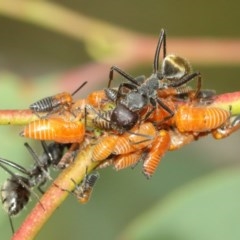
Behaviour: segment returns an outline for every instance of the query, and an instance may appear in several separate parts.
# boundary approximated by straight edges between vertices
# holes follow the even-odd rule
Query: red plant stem
[[[30,111],[31,110],[0,110],[0,125],[24,125],[34,120],[38,119],[38,116]],[[212,103],[212,107],[213,106],[225,109],[225,110],[229,110],[230,105],[231,106],[232,110],[231,109],[232,115],[239,115],[240,113],[240,91],[236,92],[228,93],[218,95],[214,98],[214,102]]]
[[[24,125],[28,123],[37,119],[38,119],[37,115],[33,114],[31,110],[27,109],[23,110],[0,110],[0,125]]]
[[[213,105],[217,107],[222,108],[228,110],[230,107],[231,105],[231,109],[232,115],[239,115],[240,113],[240,92],[234,92],[230,93],[226,93],[219,95],[217,95],[214,99]]]

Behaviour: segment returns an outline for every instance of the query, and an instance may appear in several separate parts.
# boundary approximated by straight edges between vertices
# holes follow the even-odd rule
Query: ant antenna
[[[73,96],[74,95],[82,88],[87,84],[87,81],[86,81],[78,87],[71,95]]]
[[[160,51],[163,44],[163,60],[166,56],[166,34],[164,29],[162,29],[160,33],[159,39],[155,53],[153,65],[153,73],[157,73],[159,69],[158,70],[159,66],[159,59]]]

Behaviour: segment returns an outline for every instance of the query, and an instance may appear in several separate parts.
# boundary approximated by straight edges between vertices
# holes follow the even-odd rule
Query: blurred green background
[[[141,172],[141,167],[137,166],[134,170],[127,169],[117,173],[110,168],[100,171],[101,177],[94,190],[91,201],[86,205],[80,205],[71,195],[60,207],[46,224],[36,239],[40,240],[47,239],[70,240],[81,239],[159,239],[165,240],[220,239],[240,239],[240,207],[239,132],[226,139],[217,142],[210,137],[201,140],[174,152],[167,153],[153,178],[147,181]],[[29,104],[43,97],[63,91],[63,86],[58,83],[60,76],[93,61],[86,51],[85,46],[82,42],[71,37],[26,21],[21,21],[5,14],[1,9],[0,18],[0,109],[16,109],[27,108]],[[173,1],[150,1],[111,1],[107,0],[97,1],[66,1],[57,1],[47,1],[93,18],[143,34],[149,34],[157,37],[161,28],[166,28],[169,37],[194,37],[233,38],[240,39],[239,23],[240,19],[239,10],[240,4],[236,1]],[[240,63],[234,65],[194,64],[194,68],[201,72],[204,78],[204,88],[215,89],[219,93],[235,91],[240,91]],[[19,137],[20,126],[0,126],[1,156],[20,163],[27,167],[31,165],[32,161],[23,145],[26,140]],[[11,235],[7,214],[1,208],[0,217],[1,239],[9,239]],[[153,68],[150,61],[147,65],[127,70],[133,75],[150,74]],[[14,219],[15,229],[19,226],[36,201],[33,197],[32,201],[20,215]],[[106,86],[108,75],[107,71],[102,82],[95,83],[95,89],[86,87],[81,97],[92,91]],[[30,144],[40,152],[39,143],[28,140]],[[1,170],[0,179],[1,183],[9,175]],[[92,82],[87,74],[85,79],[80,79],[79,83],[86,81]],[[54,18],[54,14],[46,14],[46,18]],[[69,81],[68,91],[73,90]],[[24,11],[20,7],[16,11]],[[4,1],[0,1],[0,8]],[[240,54],[240,49],[235,50]]]

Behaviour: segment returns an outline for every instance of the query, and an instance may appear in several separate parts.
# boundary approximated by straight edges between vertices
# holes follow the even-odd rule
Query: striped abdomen
[[[143,171],[144,175],[148,178],[149,178],[152,176],[156,169],[161,159],[169,148],[171,139],[169,134],[168,131],[162,130],[159,133],[159,134],[155,139],[145,159],[144,158]]]
[[[106,130],[112,130],[112,125],[110,120],[111,118],[112,111],[105,111],[107,112],[102,111],[98,113],[100,114],[96,116],[93,120],[93,124],[99,128]]]
[[[214,107],[202,107],[184,106],[180,106],[177,110],[174,117],[175,117],[175,122],[176,126],[180,132],[203,132],[210,131],[217,128],[221,126],[227,122],[230,116],[230,112],[226,110]]]
[[[81,122],[77,121],[72,122],[68,121],[64,121],[63,119],[57,118],[53,118],[51,119],[42,119],[36,120],[30,123],[26,126],[21,134],[22,136],[35,139],[42,140],[51,140],[62,143],[68,143],[81,142],[83,139],[85,135],[85,124]]]
[[[97,181],[99,177],[99,175],[96,171],[95,173],[91,173],[85,176],[85,177],[82,182],[78,185],[77,184],[73,192],[73,193],[77,198],[80,203],[84,203],[88,202],[91,196],[93,189],[93,188]]]
[[[152,143],[157,133],[155,128],[152,123],[148,122],[135,127],[131,130],[131,134],[128,132],[124,133],[123,135],[119,137],[117,142],[114,148],[112,153],[117,155],[121,154],[125,154],[146,148],[148,145]]]
[[[115,135],[110,135],[108,136],[102,137],[98,143],[95,146],[93,150],[92,159],[94,161],[102,161],[109,157],[112,152],[119,137]]]
[[[64,92],[62,93],[56,94],[56,95],[44,98],[34,103],[29,106],[30,109],[36,112],[45,112],[52,111],[56,108],[57,108],[61,105],[69,105],[73,102],[71,94],[67,93],[68,92]]]
[[[136,151],[138,152],[135,152],[127,154],[122,154],[118,156],[114,159],[113,166],[114,164],[114,169],[118,171],[119,170],[135,165],[141,158],[142,152],[140,151]]]

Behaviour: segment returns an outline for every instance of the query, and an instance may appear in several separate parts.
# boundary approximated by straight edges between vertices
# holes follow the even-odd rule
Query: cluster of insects
[[[29,123],[19,134],[23,137],[40,140],[44,151],[39,157],[29,145],[25,144],[34,161],[33,168],[26,169],[12,161],[0,158],[0,167],[9,173],[10,177],[3,184],[1,190],[1,196],[3,207],[8,213],[10,218],[22,210],[29,200],[31,193],[39,200],[38,195],[32,190],[35,186],[43,194],[42,186],[47,180],[52,181],[49,172],[50,167],[61,169],[66,167],[73,162],[78,151],[84,148],[89,144],[93,145],[92,160],[98,163],[98,168],[112,166],[116,170],[132,167],[141,161],[143,174],[149,179],[155,172],[162,158],[167,151],[176,150],[189,143],[210,134],[218,140],[228,136],[240,128],[240,121],[231,117],[231,105],[227,111],[213,106],[215,91],[201,88],[202,79],[200,72],[193,72],[188,61],[179,56],[171,54],[167,55],[166,46],[166,35],[164,30],[161,30],[154,57],[152,74],[148,77],[140,76],[134,77],[114,65],[110,68],[109,79],[106,89],[90,93],[85,99],[74,100],[72,96],[84,86],[86,81],[76,90],[72,94],[65,92],[42,99],[30,105],[32,112],[37,115],[39,119]],[[88,202],[94,186],[99,176],[98,172],[90,173],[86,175],[83,181],[79,185],[75,180],[71,179],[75,186],[75,190],[71,193],[82,203]],[[125,80],[116,88],[111,86],[115,72]],[[196,80],[196,88],[192,87],[187,83]],[[16,170],[20,173],[14,173],[12,169]],[[46,141],[52,141],[48,145]],[[12,220],[11,225],[13,230]]]

